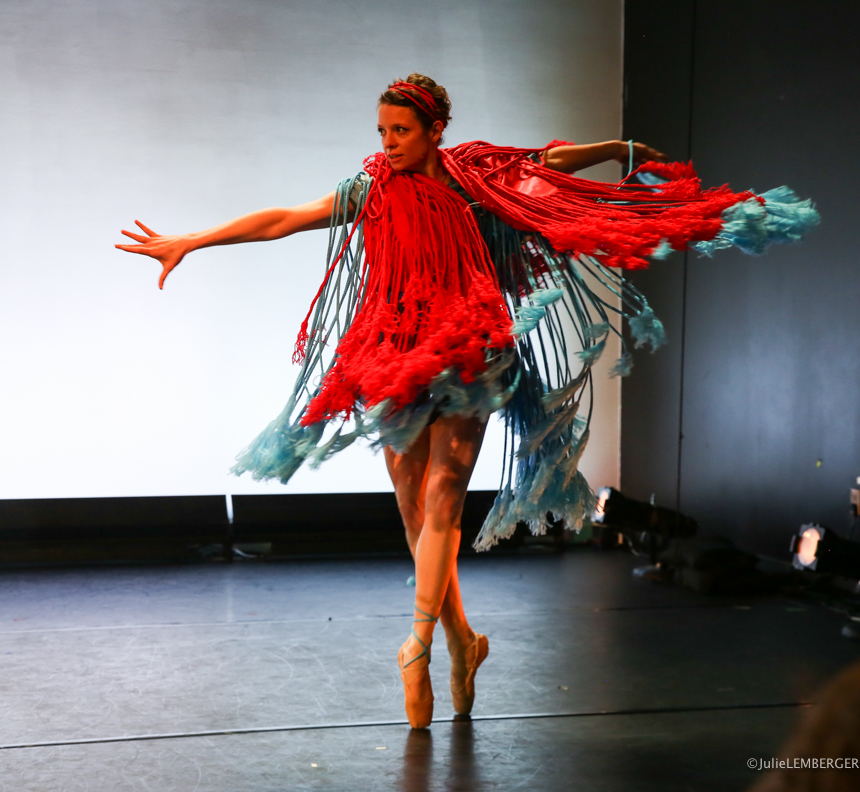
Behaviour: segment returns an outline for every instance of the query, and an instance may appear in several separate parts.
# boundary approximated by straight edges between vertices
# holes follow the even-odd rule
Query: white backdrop
[[[375,100],[390,80],[420,70],[446,86],[453,99],[453,118],[446,144],[481,138],[508,145],[541,146],[553,137],[591,142],[620,136],[622,0],[453,0],[433,1],[249,0],[4,0],[0,5],[0,232],[3,279],[0,297],[3,387],[0,439],[0,498],[79,497],[277,492],[382,491],[390,489],[382,458],[355,446],[315,471],[301,470],[287,488],[228,475],[234,457],[284,406],[295,372],[289,361],[296,332],[322,277],[326,232],[314,232],[272,243],[209,249],[192,254],[158,291],[159,264],[112,248],[136,217],[161,234],[198,230],[261,207],[301,203],[327,193],[376,149]],[[597,415],[582,469],[593,485],[618,484],[619,387],[597,371]],[[476,489],[496,488],[500,473],[500,432],[492,425],[472,485]],[[618,179],[615,164],[584,173],[592,178]]]

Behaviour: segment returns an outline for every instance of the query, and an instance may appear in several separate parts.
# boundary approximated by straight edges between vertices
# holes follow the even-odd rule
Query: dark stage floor
[[[583,550],[562,555],[466,558],[461,564],[464,598],[473,626],[489,635],[491,652],[478,677],[478,697],[472,722],[452,722],[444,640],[440,632],[432,667],[438,721],[426,732],[413,732],[406,725],[395,653],[409,631],[413,590],[404,584],[412,571],[407,560],[320,561],[150,568],[47,569],[0,572],[0,694],[0,790],[42,792],[280,790],[619,790],[743,790],[756,780],[747,759],[772,756],[791,729],[802,704],[825,679],[860,655],[860,646],[840,636],[842,617],[823,609],[780,599],[717,599],[632,578],[637,560],[626,554]]]

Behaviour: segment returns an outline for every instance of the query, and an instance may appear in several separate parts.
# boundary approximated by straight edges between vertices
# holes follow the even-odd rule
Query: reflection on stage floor
[[[775,754],[810,696],[828,677],[857,657],[857,644],[840,637],[841,619],[836,613],[779,598],[710,598],[632,577],[636,559],[623,553],[582,549],[557,555],[468,557],[461,561],[463,595],[471,623],[490,637],[490,656],[478,674],[474,719],[454,721],[447,687],[448,665],[443,635],[438,633],[431,667],[437,719],[427,731],[412,731],[406,725],[395,653],[409,629],[413,589],[405,584],[413,569],[405,558],[160,567],[7,570],[0,575],[3,717],[0,721],[0,790],[271,790],[468,790],[593,788],[615,790],[743,790],[758,778],[746,761]]]

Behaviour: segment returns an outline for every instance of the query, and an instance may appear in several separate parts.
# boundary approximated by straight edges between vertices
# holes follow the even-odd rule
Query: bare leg
[[[390,477],[394,485],[398,506],[404,525],[407,543],[414,559],[415,550],[424,522],[424,504],[430,453],[430,427],[426,427],[406,453],[398,454],[390,447],[385,447],[384,452],[386,463]]]
[[[411,554],[415,559],[417,546],[425,520],[425,501],[429,472],[431,427],[428,427],[405,454],[397,454],[389,447],[385,448],[385,457],[389,473],[394,485],[399,509],[403,520],[407,541]],[[474,634],[465,616],[460,593],[455,551],[454,560],[450,570],[448,584],[441,608],[440,619],[445,630],[449,649],[453,656],[462,655],[462,648],[474,639]],[[457,541],[459,544],[459,516],[458,512],[457,529]]]
[[[486,637],[474,635],[469,627],[463,611],[456,571],[456,560],[460,542],[460,522],[468,483],[479,452],[486,424],[474,418],[450,417],[440,419],[420,436],[406,454],[398,455],[386,448],[386,458],[395,488],[416,570],[416,599],[412,634],[401,648],[398,658],[401,666],[409,721],[414,728],[427,727],[432,717],[433,695],[428,669],[429,651],[436,617],[443,616],[452,660],[452,697],[458,712],[470,712],[474,693],[474,671],[486,655]]]
[[[473,418],[442,418],[426,429],[406,454],[397,454],[390,448],[385,449],[386,462],[396,491],[398,504],[405,525],[407,542],[416,561],[416,602],[421,609],[441,617],[452,655],[461,654],[463,646],[475,639],[463,609],[456,566],[456,559],[460,541],[460,520],[467,487],[484,434],[485,424]],[[418,622],[415,630],[426,644],[432,634],[433,623]],[[421,650],[417,643],[410,648]]]

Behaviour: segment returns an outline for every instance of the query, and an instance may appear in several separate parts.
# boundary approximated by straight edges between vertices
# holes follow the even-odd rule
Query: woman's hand
[[[159,286],[161,290],[168,274],[179,264],[190,249],[187,238],[180,236],[164,236],[158,235],[139,221],[135,219],[135,224],[148,236],[144,236],[124,230],[120,233],[140,243],[136,245],[126,245],[116,244],[116,248],[129,252],[147,255],[157,260],[162,264],[163,270],[159,280]]]
[[[335,191],[317,200],[291,208],[268,208],[247,214],[206,230],[182,235],[160,236],[135,219],[136,224],[147,236],[143,236],[125,230],[121,233],[139,243],[135,245],[115,245],[120,250],[147,255],[158,260],[162,265],[163,271],[159,280],[159,288],[163,288],[165,278],[182,260],[188,253],[205,247],[275,240],[298,232],[328,227],[336,196]]]
[[[634,166],[647,161],[668,162],[669,158],[661,152],[643,143],[633,142],[633,160]],[[630,150],[629,145],[626,141],[621,141],[621,151],[615,159],[623,164],[627,164],[629,161]]]

